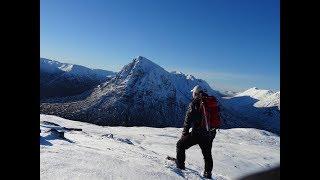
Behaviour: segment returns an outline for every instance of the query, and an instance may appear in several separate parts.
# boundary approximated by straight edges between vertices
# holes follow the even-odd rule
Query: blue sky
[[[241,91],[254,86],[263,89],[280,90],[280,9],[278,0],[160,0],[69,0],[65,1],[59,0],[40,0],[40,7],[40,56],[58,61],[78,64],[90,67],[116,71],[139,55],[146,57],[169,71],[175,70],[201,78],[207,81],[212,87],[217,89]]]

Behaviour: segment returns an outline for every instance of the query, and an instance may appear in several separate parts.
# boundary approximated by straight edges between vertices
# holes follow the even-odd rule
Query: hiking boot
[[[203,178],[212,179],[212,175],[211,172],[204,172],[203,176],[205,177]]]
[[[184,164],[180,164],[176,161],[175,160],[176,166],[176,167],[180,169],[185,170],[185,165]]]

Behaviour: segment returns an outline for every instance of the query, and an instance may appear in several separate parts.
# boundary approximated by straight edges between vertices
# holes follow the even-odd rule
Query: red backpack
[[[202,96],[201,101],[200,110],[203,112],[204,118],[201,124],[201,126],[206,128],[208,131],[212,128],[219,128],[221,124],[221,120],[220,118],[218,105],[217,100],[214,96]]]

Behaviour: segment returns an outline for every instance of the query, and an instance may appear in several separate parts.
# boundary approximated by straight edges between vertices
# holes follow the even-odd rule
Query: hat
[[[191,92],[198,93],[202,91],[203,91],[201,87],[202,86],[196,85],[191,91]]]

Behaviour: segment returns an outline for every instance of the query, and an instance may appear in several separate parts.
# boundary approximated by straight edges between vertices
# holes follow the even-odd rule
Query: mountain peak
[[[124,66],[120,72],[117,74],[122,78],[127,77],[133,74],[135,74],[148,73],[154,71],[155,71],[158,73],[167,73],[163,68],[150,60],[142,56],[138,56],[137,58],[134,58],[132,62]]]
[[[133,61],[135,64],[140,63],[153,63],[154,64],[152,61],[142,56],[137,56],[139,57],[134,58]]]
[[[135,58],[136,60],[141,61],[150,61],[150,60],[142,56],[137,56],[139,57]]]
[[[142,66],[144,68],[152,68],[150,67],[154,68],[157,67],[162,69],[164,69],[152,61],[142,56],[138,56],[138,57],[133,59],[133,64],[134,62],[135,66]]]

